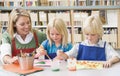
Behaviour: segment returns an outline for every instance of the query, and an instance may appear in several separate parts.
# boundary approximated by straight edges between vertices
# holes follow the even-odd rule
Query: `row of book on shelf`
[[[57,17],[63,19],[67,25],[67,26],[71,26],[71,16],[73,16],[73,17],[72,21],[74,22],[74,26],[83,26],[83,24],[86,18],[90,15],[96,15],[94,14],[100,15],[101,19],[105,26],[107,24],[109,26],[117,27],[118,15],[117,17],[118,10],[105,10],[107,11],[103,10],[98,10],[100,11],[93,11],[89,12],[85,11],[73,11],[75,12],[71,15],[70,11],[66,11],[50,12],[43,11],[35,12],[31,11],[31,13],[29,10],[32,22],[32,26],[36,26],[41,25],[39,26],[43,25],[41,26],[46,26],[49,21],[54,17]],[[8,24],[9,16],[9,12],[0,12],[0,18],[1,24],[2,26],[6,26]]]
[[[10,6],[87,6],[102,5],[120,5],[120,0],[0,0],[0,6],[5,6],[9,7]]]
[[[48,24],[46,23],[54,17],[62,18],[66,23],[69,27],[70,25],[70,12],[69,11],[61,12],[55,12],[45,13],[44,11],[40,11],[39,13],[39,17],[37,13],[38,12],[30,12],[31,20],[32,20],[32,24],[33,26],[40,25],[44,25],[44,26]],[[88,17],[88,13],[86,12],[74,12],[74,23],[75,25],[79,25],[79,26],[83,24],[84,20]],[[8,24],[7,23],[9,19],[9,13],[8,12],[6,13],[2,12],[4,13],[0,13],[0,20],[2,24],[0,25],[4,26]],[[38,20],[39,18],[39,22]]]
[[[113,47],[117,47],[118,42],[117,41],[117,30],[118,32],[117,25],[118,22],[117,17],[117,10],[110,10],[106,11],[102,11],[102,15],[100,11],[92,11],[91,14],[98,14],[104,17],[103,23],[104,21],[106,25],[107,23],[106,27],[108,24],[108,27],[104,28],[104,34],[102,39],[110,43]],[[48,13],[47,11],[47,13],[43,11],[40,11],[39,14],[39,16],[38,15],[37,12],[30,12],[31,17],[32,21],[32,25],[34,28],[45,33],[46,31],[46,27],[43,28],[35,27],[34,26],[40,26],[40,25],[38,25],[38,17],[39,17],[40,21],[42,27],[43,26],[46,26],[48,22],[47,20],[51,20],[53,17],[57,17],[61,18],[66,22],[67,26],[71,26],[72,27],[70,23],[71,21],[70,17],[70,13],[69,11],[63,12],[52,12]],[[89,15],[90,14],[85,11],[86,12],[76,11],[73,14],[74,29],[74,33],[72,36],[71,30],[72,32],[71,28],[69,29],[68,27],[69,36],[68,38],[70,39],[68,39],[71,43],[71,38],[73,35],[74,39],[73,37],[73,42],[77,43],[82,41],[83,40],[82,31],[81,33],[81,28],[83,26],[83,24],[85,20]],[[2,13],[1,11],[0,16],[0,25],[2,25],[1,28],[2,28],[1,32],[4,32],[6,30],[8,23],[9,18],[9,14],[8,12],[4,13],[6,12]],[[115,27],[110,27],[113,26]],[[107,16],[106,14],[107,12]],[[78,27],[80,26],[81,26],[81,27]],[[77,27],[74,27],[75,26]]]

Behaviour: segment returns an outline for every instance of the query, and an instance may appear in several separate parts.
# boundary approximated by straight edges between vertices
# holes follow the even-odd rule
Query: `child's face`
[[[53,29],[50,29],[50,36],[52,40],[56,43],[61,43],[62,37],[62,36],[55,28],[51,28]]]
[[[99,40],[99,35],[97,34],[85,34],[85,38],[87,39],[90,44],[96,44]]]

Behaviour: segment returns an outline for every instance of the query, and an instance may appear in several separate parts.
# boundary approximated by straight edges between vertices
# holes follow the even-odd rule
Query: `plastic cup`
[[[67,65],[69,70],[72,71],[76,71],[76,59],[74,58],[69,58],[71,59],[67,59]]]
[[[52,71],[59,71],[60,69],[59,61],[57,60],[53,60],[51,63],[51,67]]]
[[[21,71],[22,70],[29,70],[33,69],[34,59],[34,57],[32,56],[30,57],[19,57],[19,62]]]

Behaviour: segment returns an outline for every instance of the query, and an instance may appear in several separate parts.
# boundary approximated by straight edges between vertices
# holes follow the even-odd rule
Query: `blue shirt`
[[[60,46],[56,47],[55,43],[53,42],[51,46],[50,45],[48,40],[44,40],[46,41],[43,41],[41,45],[42,45],[47,52],[48,55],[52,58],[54,58],[56,56],[57,50],[63,50],[61,51],[66,52],[70,50],[71,50],[72,46],[72,44],[70,43],[67,44],[67,46],[62,46],[62,43]]]
[[[59,50],[63,50],[63,52],[65,52],[71,50],[72,46],[71,42],[70,44],[69,42],[66,47],[62,46],[62,43],[60,46],[56,47],[55,43],[53,42],[51,46],[50,45],[48,40],[44,40],[46,41],[43,41],[41,45],[42,45],[49,55],[49,53],[56,53],[58,49]]]

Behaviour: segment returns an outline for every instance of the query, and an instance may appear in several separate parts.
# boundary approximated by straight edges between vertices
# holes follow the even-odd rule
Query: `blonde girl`
[[[68,42],[68,34],[65,22],[61,19],[59,18],[55,18],[51,20],[50,20],[47,26],[47,31],[46,32],[47,36],[47,40],[43,41],[43,42],[40,47],[38,51],[40,51],[37,53],[43,55],[47,54],[51,57],[49,58],[53,58],[52,59],[56,57],[58,50],[60,50],[64,52],[68,51],[72,48],[72,44]]]

